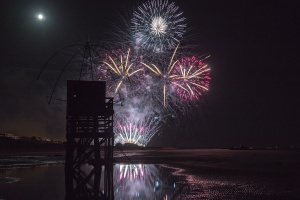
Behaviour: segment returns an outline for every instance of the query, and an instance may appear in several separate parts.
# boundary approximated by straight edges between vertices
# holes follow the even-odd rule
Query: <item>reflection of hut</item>
[[[0,133],[0,137],[8,138],[13,139],[20,139],[20,137],[15,135],[11,133]]]

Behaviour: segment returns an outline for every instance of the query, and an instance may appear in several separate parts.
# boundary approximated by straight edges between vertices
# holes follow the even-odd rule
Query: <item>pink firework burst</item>
[[[197,100],[204,92],[208,90],[209,86],[210,78],[210,68],[200,59],[198,59],[194,56],[190,57],[185,57],[180,59],[174,66],[170,74],[171,84],[176,92],[181,98],[189,100]]]

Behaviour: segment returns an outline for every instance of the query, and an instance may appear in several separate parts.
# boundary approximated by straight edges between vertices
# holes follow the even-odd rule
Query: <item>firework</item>
[[[178,48],[178,45],[177,45],[170,60],[168,67],[162,67],[158,67],[154,64],[149,65],[142,62],[140,63],[150,70],[156,75],[160,77],[161,77],[162,82],[163,84],[162,88],[163,98],[163,104],[164,108],[166,106],[167,92],[167,84],[168,86],[172,78],[174,78],[174,77],[171,73],[174,66],[178,61],[179,60],[174,61],[174,57]]]
[[[154,117],[142,120],[126,119],[117,122],[117,126],[115,128],[115,143],[120,143],[124,144],[127,143],[131,143],[136,144],[140,146],[146,146],[147,144],[151,139],[159,130],[159,126]]]
[[[106,54],[106,58],[103,62],[103,68],[99,69],[103,72],[103,77],[99,79],[103,80],[103,79],[108,82],[108,90],[112,93],[119,93],[120,89],[123,93],[127,95],[128,93],[128,87],[132,86],[133,87],[138,85],[135,83],[137,78],[134,76],[138,76],[138,73],[142,71],[142,68],[138,68],[137,63],[137,57],[131,55],[131,51],[129,47],[127,51],[128,52],[123,52],[122,50],[114,51],[110,54]]]
[[[168,123],[170,117],[182,122],[179,118],[179,113],[184,114],[185,120],[187,115],[200,101],[203,93],[209,89],[210,75],[210,69],[201,58],[193,55],[182,44],[179,52],[179,45],[186,31],[186,21],[176,4],[165,0],[148,0],[138,7],[136,11],[130,12],[132,16],[124,17],[121,25],[116,27],[115,31],[109,35],[110,40],[97,45],[92,45],[88,43],[81,45],[64,66],[60,73],[50,97],[60,99],[54,94],[55,90],[63,80],[95,80],[106,81],[107,96],[114,98],[116,105],[114,109],[115,117],[114,125],[115,135],[115,143],[133,143],[142,146],[146,146],[153,136],[159,131],[161,126]],[[181,42],[186,47],[190,48],[189,43]]]
[[[167,0],[151,0],[147,2],[138,7],[138,9],[133,13],[133,17],[131,20],[132,24],[131,28],[133,36],[135,40],[136,45],[140,46],[146,49],[151,50],[154,52],[161,52],[167,49],[172,49],[176,47],[185,32],[186,25],[184,16],[182,12],[180,12],[178,7],[173,3],[169,4]]]
[[[208,90],[210,78],[209,74],[210,70],[207,65],[201,59],[197,59],[197,58],[193,56],[191,57],[186,57],[181,59],[175,64],[173,68],[170,72],[171,85],[175,87],[176,92],[181,98],[189,100],[197,100],[201,96],[203,92]]]
[[[184,56],[183,58],[179,59],[175,59],[176,54],[179,45],[177,45],[170,59],[168,66],[158,66],[154,64],[147,64],[141,61],[141,64],[151,71],[154,75],[160,78],[158,86],[158,89],[162,95],[163,101],[163,105],[165,108],[168,104],[167,99],[171,99],[172,103],[180,102],[185,104],[187,103],[182,101],[186,100],[197,100],[201,96],[203,92],[208,90],[210,78],[209,74],[210,68],[209,69],[206,63],[205,65],[202,59],[198,59],[194,56],[188,57]]]
[[[116,127],[115,134],[115,143],[120,143],[124,144],[127,143],[131,143],[136,144],[140,146],[146,146],[153,136],[158,132],[159,126],[154,121],[146,121],[134,123],[135,122],[128,122],[118,123],[118,127]]]

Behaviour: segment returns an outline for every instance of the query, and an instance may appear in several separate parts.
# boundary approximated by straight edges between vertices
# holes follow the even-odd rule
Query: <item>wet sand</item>
[[[117,169],[120,163],[124,166],[131,166],[139,164],[145,164],[145,168],[152,175],[147,177],[148,182],[134,182],[130,179],[123,179],[122,184],[132,191],[145,196],[142,198],[133,198],[125,191],[122,195],[115,193],[115,196],[123,199],[129,197],[133,199],[153,199],[152,197],[159,194],[156,199],[161,199],[167,197],[171,199],[247,199],[281,199],[300,199],[300,151],[260,150],[238,150],[216,149],[193,149],[151,148],[152,149],[126,150],[120,151],[116,149],[114,153],[115,164],[114,167],[117,174],[121,171]],[[2,169],[2,176],[3,181],[0,185],[0,199],[13,199],[9,197],[15,195],[14,190],[19,190],[24,192],[23,196],[38,199],[34,197],[45,197],[42,199],[52,199],[45,196],[52,197],[56,195],[57,199],[64,199],[64,185],[64,164],[47,164],[47,167],[29,167],[17,169]],[[64,158],[64,152],[27,153],[22,154],[21,158],[37,159],[47,163],[48,159],[62,161]],[[146,194],[145,191],[153,191],[153,183],[155,186],[158,179],[160,186],[157,187],[156,194]],[[30,191],[35,189],[40,190],[44,193],[33,195]],[[114,176],[114,184],[120,186],[119,181],[119,175]],[[46,193],[47,189],[55,185],[61,185],[50,192]],[[8,154],[5,155],[1,154],[0,159],[9,156],[13,156]],[[25,185],[29,191],[25,191],[21,189]],[[118,192],[123,188],[119,187]],[[24,160],[18,160],[22,163]],[[144,184],[143,188],[139,187]],[[42,159],[38,157],[42,155]]]
[[[124,155],[120,150],[115,150],[115,158],[116,162],[133,163],[169,164],[183,165],[187,167],[199,167],[217,169],[239,170],[262,171],[278,171],[299,174],[300,164],[300,151],[276,150],[239,150],[217,149],[173,149],[168,149],[135,150],[124,150]]]
[[[266,171],[273,172],[292,173],[300,178],[300,151],[278,150],[239,150],[217,149],[186,149],[164,148],[134,149],[119,150],[115,148],[114,153],[114,162],[117,163],[136,164],[140,163],[157,164],[166,164],[179,165],[190,168],[200,168],[229,170],[252,171],[262,172]],[[65,158],[65,151],[50,151],[48,152],[40,152],[0,153],[0,161],[8,157],[22,158],[24,159],[28,158],[41,157],[52,160],[58,159],[61,163]]]
[[[270,199],[300,199],[300,151],[260,150],[238,150],[216,149],[154,149],[150,150],[142,150],[136,151],[128,150],[123,152],[128,156],[116,157],[117,162],[132,163],[143,163],[160,164],[165,167],[174,169],[173,175],[181,179],[180,192],[173,194],[172,199]]]

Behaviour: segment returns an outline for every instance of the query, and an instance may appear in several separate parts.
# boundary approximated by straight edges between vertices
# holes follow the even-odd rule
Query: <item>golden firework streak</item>
[[[119,67],[111,56],[107,56],[109,57],[109,59],[113,65],[109,64],[108,62],[104,62],[104,64],[108,66],[109,70],[110,69],[116,74],[122,77],[118,84],[115,90],[115,93],[117,93],[123,82],[124,78],[129,77],[142,70],[144,69],[139,69],[132,72],[131,73],[129,72],[131,68],[133,65],[133,63],[132,63],[128,66],[130,51],[130,47],[127,52],[126,58],[125,61],[125,66],[123,63],[123,57],[124,56],[120,55],[120,65]]]

